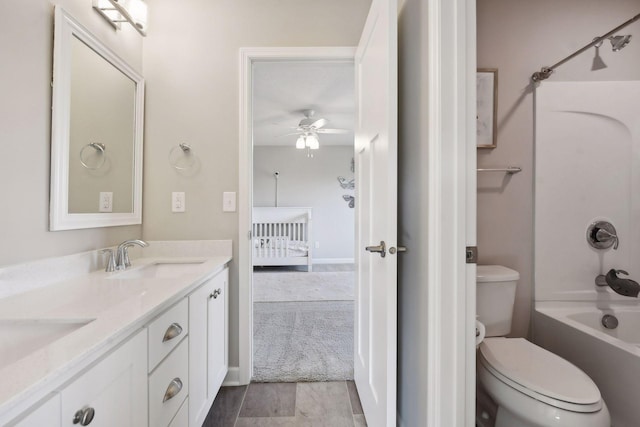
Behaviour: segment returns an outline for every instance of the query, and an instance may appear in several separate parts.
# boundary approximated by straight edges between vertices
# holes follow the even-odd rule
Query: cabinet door
[[[228,363],[228,319],[228,268],[215,277],[214,293],[214,297],[209,299],[208,312],[208,370],[207,374],[208,382],[208,398],[213,401],[227,373]]]
[[[189,381],[190,385],[189,402],[189,425],[194,426],[202,425],[209,409],[207,391],[207,338],[208,330],[207,326],[208,306],[209,297],[213,292],[215,283],[214,278],[206,282],[189,296]]]
[[[62,425],[66,427],[73,427],[86,424],[74,423],[74,418],[78,412],[93,409],[94,417],[90,423],[91,427],[139,427],[148,425],[147,406],[147,349],[146,330],[142,330],[64,389],[61,393],[62,405]]]
[[[189,379],[190,383],[189,396],[189,425],[194,426],[202,425],[227,371],[227,312],[228,268],[224,270],[201,286],[189,296]]]

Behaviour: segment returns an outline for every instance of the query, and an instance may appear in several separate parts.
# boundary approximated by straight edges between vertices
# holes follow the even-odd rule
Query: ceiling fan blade
[[[326,119],[323,118],[319,119],[310,124],[310,127],[315,127],[313,128],[319,129],[326,125],[329,121]]]
[[[316,133],[333,134],[345,134],[350,133],[350,131],[346,129],[317,129]]]
[[[289,133],[281,135],[276,136],[276,138],[278,138],[294,135],[300,135],[300,132],[292,132],[294,133]]]

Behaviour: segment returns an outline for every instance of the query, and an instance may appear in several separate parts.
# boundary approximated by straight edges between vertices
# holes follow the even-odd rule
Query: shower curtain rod
[[[556,68],[580,54],[611,36],[632,23],[640,19],[640,14],[638,14],[602,36],[595,39],[592,42],[570,55],[553,65],[548,67],[542,67],[540,71],[533,73],[530,79],[534,82],[538,82],[549,78],[550,76]]]

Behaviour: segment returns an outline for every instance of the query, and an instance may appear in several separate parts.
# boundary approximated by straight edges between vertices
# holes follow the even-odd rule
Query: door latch
[[[477,246],[470,246],[466,247],[466,263],[469,264],[476,264],[478,260],[478,251]]]
[[[374,246],[366,246],[365,250],[372,253],[380,253],[380,255],[383,259],[386,255],[386,245],[384,241],[380,241],[380,245]]]

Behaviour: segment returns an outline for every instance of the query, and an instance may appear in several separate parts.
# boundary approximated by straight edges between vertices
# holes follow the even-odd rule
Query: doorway
[[[355,186],[353,153],[355,104],[353,61],[267,61],[254,64],[252,72],[252,129],[253,153],[252,210],[253,382],[343,381],[353,379],[354,305],[354,244],[355,229],[354,200]]]
[[[318,165],[330,151],[350,150],[353,154],[353,148],[336,145],[334,150],[330,144],[317,150],[307,146],[301,150],[294,147],[300,135],[287,135],[294,140],[274,138],[281,134],[294,133],[295,129],[283,129],[279,124],[297,128],[297,123],[306,118],[305,114],[315,106],[309,104],[283,110],[275,110],[263,117],[258,116],[272,133],[272,148],[255,143],[260,136],[254,132],[253,127],[257,101],[254,95],[254,79],[260,66],[277,68],[278,63],[318,64],[322,63],[353,64],[355,50],[351,48],[296,48],[266,49],[256,48],[241,52],[246,91],[241,98],[241,111],[243,122],[241,140],[246,141],[240,148],[240,188],[248,191],[239,199],[240,233],[249,237],[240,241],[240,290],[239,294],[240,364],[238,376],[239,383],[249,383],[254,377],[254,356],[256,349],[254,339],[255,314],[254,310],[253,260],[256,249],[265,252],[286,249],[288,243],[276,237],[279,232],[271,231],[272,236],[262,236],[257,248],[254,237],[253,218],[254,197],[264,207],[282,207],[286,204],[292,208],[306,208],[310,206],[291,206],[299,203],[290,199],[295,192],[286,187],[293,182],[298,184],[301,179],[294,178],[292,166]],[[290,265],[278,265],[268,262],[256,265],[256,268],[297,275],[314,274],[330,268],[327,264],[307,263],[289,259]],[[307,229],[297,236],[298,250],[310,254],[312,262],[318,253],[322,256],[323,240],[313,237],[313,228],[317,221],[312,209],[311,235]],[[254,159],[257,151],[263,161],[270,158],[275,161],[284,156],[295,155],[300,157],[282,164],[277,168],[267,161],[261,163],[262,178],[254,179]],[[330,188],[341,190],[338,177],[349,180],[350,156],[345,164],[337,165],[347,170],[331,178]],[[349,256],[326,257],[327,261],[343,267]],[[293,123],[283,123],[283,113],[291,114],[297,111],[298,116]],[[277,305],[289,304],[293,301],[264,302],[263,308],[273,308]],[[338,202],[345,209],[349,210],[348,201],[340,198]],[[318,109],[312,114],[330,114]],[[338,118],[312,116],[334,121]],[[341,129],[346,126],[336,123],[335,129]],[[320,145],[325,135],[319,133]],[[324,240],[329,245],[333,239]],[[282,151],[286,149],[290,152],[285,155]],[[273,274],[262,271],[257,274]],[[313,80],[312,76],[307,75],[308,80]],[[264,312],[257,315],[264,318]],[[287,222],[295,221],[291,217]],[[344,194],[353,193],[346,190]]]

